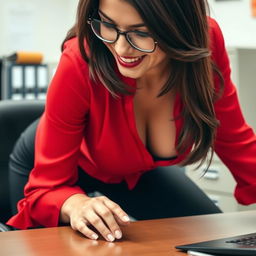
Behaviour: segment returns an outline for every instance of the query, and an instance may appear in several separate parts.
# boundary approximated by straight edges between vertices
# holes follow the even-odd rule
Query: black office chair
[[[8,168],[9,156],[17,139],[27,126],[31,123],[41,115],[44,109],[44,101],[34,100],[21,100],[17,101],[9,100],[2,100],[0,103],[0,231],[6,231],[10,229],[4,224],[12,215],[10,198],[9,179]]]

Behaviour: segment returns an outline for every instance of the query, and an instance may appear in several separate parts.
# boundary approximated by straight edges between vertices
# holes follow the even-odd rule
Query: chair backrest
[[[45,102],[40,100],[21,100],[17,101],[11,100],[4,100],[0,102],[0,222],[6,222],[11,215],[11,211],[9,189],[8,172],[8,168],[9,156],[17,139],[27,126],[40,116],[43,113],[44,109]]]

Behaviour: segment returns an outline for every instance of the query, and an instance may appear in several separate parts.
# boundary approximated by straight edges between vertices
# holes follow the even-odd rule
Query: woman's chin
[[[137,70],[128,69],[123,67],[121,67],[118,65],[119,72],[120,72],[122,76],[134,79],[137,79],[142,76],[141,75],[140,73],[142,73]]]

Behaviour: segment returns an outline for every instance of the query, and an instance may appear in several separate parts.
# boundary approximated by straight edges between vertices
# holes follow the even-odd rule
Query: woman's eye
[[[101,23],[102,23],[106,26],[113,26],[111,27],[116,26],[103,18],[100,18]]]
[[[107,28],[109,28],[114,29],[115,27],[115,25],[104,21],[102,21],[102,24]]]
[[[151,36],[148,34],[149,33],[139,31],[135,31],[136,35],[136,36],[144,38],[147,38]]]

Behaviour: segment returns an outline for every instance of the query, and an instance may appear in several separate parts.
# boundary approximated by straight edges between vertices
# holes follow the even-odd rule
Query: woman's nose
[[[128,42],[125,36],[126,35],[120,35],[118,39],[114,44],[114,48],[116,53],[120,56],[125,56],[130,53],[133,49]]]

